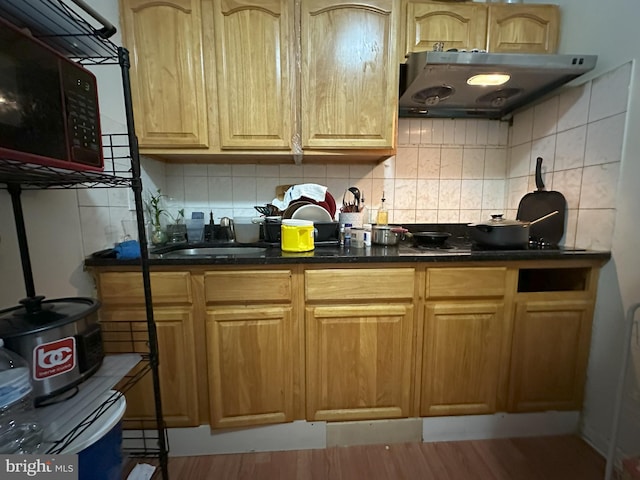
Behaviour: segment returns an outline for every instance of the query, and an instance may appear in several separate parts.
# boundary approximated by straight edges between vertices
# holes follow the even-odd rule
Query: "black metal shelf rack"
[[[131,456],[158,457],[160,465],[159,472],[163,479],[168,479],[168,446],[160,396],[157,334],[153,313],[149,269],[149,260],[144,223],[140,161],[133,114],[129,73],[129,52],[108,39],[117,31],[111,24],[82,0],[1,0],[0,5],[0,16],[20,28],[27,28],[32,35],[67,57],[83,65],[116,65],[121,71],[127,132],[103,135],[103,150],[105,161],[105,170],[100,173],[69,170],[19,162],[0,158],[0,188],[6,188],[11,196],[26,290],[28,299],[36,297],[20,195],[22,190],[49,189],[105,188],[131,188],[134,198],[141,254],[140,264],[145,296],[149,351],[143,358],[144,365],[122,382],[119,388],[126,391],[149,371],[152,375],[156,413],[154,435],[142,429],[135,448],[127,451]]]

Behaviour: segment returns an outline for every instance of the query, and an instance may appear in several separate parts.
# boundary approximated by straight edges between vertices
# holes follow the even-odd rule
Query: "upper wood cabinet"
[[[406,53],[432,50],[435,43],[444,42],[444,49],[455,48],[460,49],[485,48],[486,40],[487,17],[485,5],[476,3],[451,4],[447,3],[428,3],[408,2],[407,7],[406,44]]]
[[[557,49],[559,32],[559,8],[555,5],[505,4],[503,5],[491,5],[488,10],[487,50],[491,52],[516,53],[555,53]]]
[[[133,53],[131,71],[137,129],[141,153],[172,161],[290,161],[305,156],[334,160],[342,157],[378,160],[394,153],[396,132],[398,91],[397,34],[400,8],[393,0],[371,0],[355,3],[330,0],[186,0],[166,1],[120,0],[125,44]]]
[[[405,54],[433,49],[434,42],[444,42],[444,49],[483,49],[495,53],[555,53],[557,50],[560,20],[558,6],[549,4],[505,4],[459,3],[423,2],[419,1],[410,1],[406,4],[405,43]]]
[[[302,148],[343,148],[348,149],[393,148],[395,140],[395,127],[397,112],[399,66],[396,64],[397,8],[392,8],[393,0],[371,0],[355,3],[349,3],[333,0],[301,0],[301,76]]]
[[[123,28],[123,43],[131,52],[131,88],[137,135],[141,147],[163,148],[206,148],[209,142],[208,133],[207,102],[203,69],[200,4],[200,0],[170,0],[159,2],[155,0],[120,0],[121,21]]]
[[[214,0],[213,5],[213,33],[207,27],[207,34],[212,33],[216,54],[216,67],[211,69],[217,77],[217,91],[218,121],[220,132],[220,148],[225,149],[290,149],[292,138],[292,115],[294,103],[292,79],[293,74],[292,65],[294,37],[293,4],[292,0]]]

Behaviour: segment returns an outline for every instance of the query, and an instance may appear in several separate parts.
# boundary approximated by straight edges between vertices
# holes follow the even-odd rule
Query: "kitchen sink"
[[[183,248],[156,253],[162,258],[207,258],[236,256],[252,256],[261,255],[265,253],[267,249],[263,247],[245,246],[222,246],[218,247],[205,247]]]

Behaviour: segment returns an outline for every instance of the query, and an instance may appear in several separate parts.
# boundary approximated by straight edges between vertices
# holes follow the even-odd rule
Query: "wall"
[[[603,453],[609,444],[615,394],[622,358],[623,345],[632,339],[625,338],[625,316],[630,306],[640,300],[640,257],[637,253],[637,240],[640,236],[640,224],[637,220],[640,191],[636,186],[640,177],[640,162],[638,158],[640,145],[640,101],[637,38],[640,3],[634,0],[617,0],[606,2],[595,0],[559,0],[562,18],[561,52],[592,53],[600,56],[593,77],[633,60],[627,118],[616,198],[616,218],[613,231],[612,252],[613,258],[602,271],[595,317],[583,422],[583,434]],[[640,453],[640,422],[638,414],[631,414],[628,407],[620,423],[635,432],[625,437],[625,441],[617,443],[623,454]],[[638,390],[640,360],[636,354],[636,362],[631,366],[625,397],[635,411],[640,407],[640,396],[633,397],[633,392]],[[546,3],[537,0],[531,3]]]

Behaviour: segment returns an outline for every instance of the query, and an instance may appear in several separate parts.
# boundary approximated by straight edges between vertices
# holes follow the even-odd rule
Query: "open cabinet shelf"
[[[100,172],[72,170],[20,162],[0,157],[0,189],[7,189],[11,195],[27,295],[31,298],[36,297],[20,195],[22,190],[99,188],[130,188],[133,192],[141,253],[140,268],[143,281],[148,332],[148,353],[108,355],[99,371],[80,385],[75,396],[58,404],[40,408],[39,414],[45,423],[45,453],[60,453],[69,443],[117,402],[120,393],[114,393],[103,401],[95,402],[112,389],[124,393],[145,375],[152,374],[156,413],[154,430],[140,430],[139,434],[130,435],[128,430],[123,437],[123,451],[131,456],[159,458],[160,467],[153,476],[168,479],[168,447],[165,423],[163,419],[158,371],[158,344],[152,304],[148,252],[145,234],[138,144],[135,134],[129,75],[129,53],[109,40],[116,28],[82,0],[1,0],[0,5],[0,16],[20,28],[27,29],[32,35],[71,60],[84,65],[115,65],[121,73],[127,132],[102,135],[105,169]],[[128,438],[132,438],[131,447],[128,447]]]

